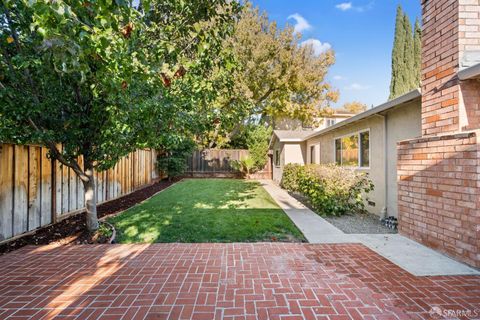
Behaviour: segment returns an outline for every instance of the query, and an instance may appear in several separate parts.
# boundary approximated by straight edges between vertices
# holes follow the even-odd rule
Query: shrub
[[[246,141],[250,156],[253,160],[255,169],[262,170],[265,166],[268,160],[267,155],[269,147],[269,143],[272,133],[272,127],[266,127],[262,125],[259,125],[254,127],[248,132]]]
[[[281,187],[291,192],[299,192],[299,179],[302,172],[303,171],[305,171],[305,167],[301,165],[297,164],[288,164],[284,166],[282,178],[280,183]]]
[[[357,212],[365,210],[363,196],[368,194],[374,187],[372,182],[366,173],[359,172],[332,164],[328,165],[309,165],[305,166],[291,165],[285,167],[282,179],[282,186],[289,191],[298,192],[302,194],[307,198],[314,209],[323,215],[341,215],[347,213]]]
[[[185,171],[186,167],[186,160],[188,156],[192,154],[193,150],[195,149],[195,145],[193,141],[189,140],[184,140],[176,145],[175,147],[172,147],[167,150],[163,150],[159,155],[157,159],[157,166],[160,172],[164,175],[168,176],[169,179],[182,175]]]

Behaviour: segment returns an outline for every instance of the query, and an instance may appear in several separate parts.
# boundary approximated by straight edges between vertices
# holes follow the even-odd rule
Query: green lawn
[[[108,220],[117,230],[117,242],[122,243],[149,242],[242,242],[265,241],[301,241],[305,239],[301,233],[258,182],[229,179],[192,179],[181,181],[144,202],[133,207],[119,215]]]

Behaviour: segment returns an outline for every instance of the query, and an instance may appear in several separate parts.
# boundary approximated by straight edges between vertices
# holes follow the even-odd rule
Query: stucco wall
[[[285,160],[284,164],[291,164],[289,163],[298,164],[305,164],[305,155],[306,157],[305,143],[285,143],[284,146],[284,154],[285,152],[284,158]]]
[[[391,111],[387,115],[387,178],[387,209],[388,215],[397,216],[398,207],[398,200],[397,169],[397,142],[421,136],[421,111],[420,100]]]
[[[305,147],[305,143],[281,143],[277,138],[273,144],[273,152],[275,158],[275,150],[280,150],[280,166],[275,166],[275,159],[274,157],[273,174],[273,179],[276,183],[280,183],[282,176],[283,172],[283,168],[286,164],[293,163],[305,165],[306,152]]]
[[[378,215],[382,214],[382,209],[387,206],[388,215],[397,215],[397,151],[396,146],[398,141],[414,138],[421,135],[421,120],[420,101],[418,100],[390,110],[384,114],[386,116],[387,142],[385,140],[384,131],[384,122],[383,115],[375,115],[368,118],[331,131],[319,137],[310,138],[306,143],[306,155],[307,163],[310,163],[310,146],[316,145],[317,159],[320,159],[320,163],[333,163],[335,160],[335,153],[334,140],[339,137],[369,129],[370,131],[370,167],[367,169],[355,169],[368,173],[375,186],[375,190],[370,193],[369,199],[376,204],[373,206],[367,204],[367,210]],[[386,142],[386,155],[388,162],[387,167],[385,164],[385,143]]]

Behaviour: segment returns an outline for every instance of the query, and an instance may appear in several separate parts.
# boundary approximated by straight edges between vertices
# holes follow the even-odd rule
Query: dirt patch
[[[108,227],[100,228],[100,232],[91,233],[86,230],[85,215],[80,213],[65,219],[57,223],[37,230],[36,232],[0,245],[0,255],[17,249],[26,245],[41,245],[53,243],[64,244],[87,243],[106,243],[110,240]],[[158,192],[172,185],[176,181],[168,181],[164,180],[153,184],[149,186],[131,193],[127,195],[98,206],[97,213],[99,218],[125,210],[144,200],[149,198]]]

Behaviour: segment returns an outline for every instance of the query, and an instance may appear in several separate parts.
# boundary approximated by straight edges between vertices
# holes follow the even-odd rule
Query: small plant
[[[98,233],[106,238],[110,238],[111,237],[113,232],[112,231],[111,227],[108,224],[104,223],[100,223],[99,226]]]
[[[366,173],[359,172],[332,164],[328,165],[309,165],[305,166],[297,165],[287,165],[284,169],[281,186],[291,192],[298,192],[307,197],[312,207],[323,215],[341,215],[354,212],[360,212],[365,210],[364,197],[366,195],[374,189],[374,185]]]
[[[255,168],[255,160],[248,156],[240,160],[232,160],[230,164],[234,170],[240,172],[245,175],[250,175],[250,174]]]

